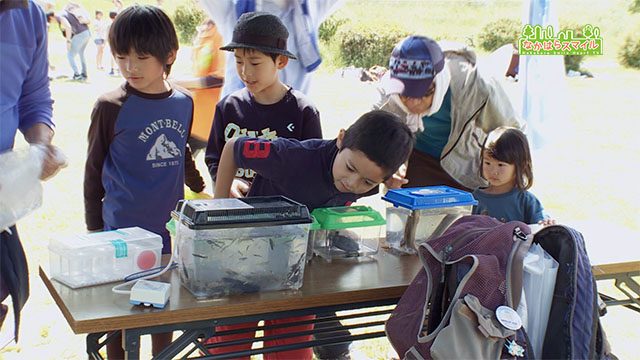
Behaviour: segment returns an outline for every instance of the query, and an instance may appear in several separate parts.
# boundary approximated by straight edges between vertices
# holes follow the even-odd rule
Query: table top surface
[[[113,283],[77,289],[72,289],[54,280],[50,280],[45,270],[40,267],[40,276],[72,329],[76,334],[189,322],[240,316],[246,316],[327,306],[399,298],[421,268],[420,259],[416,256],[397,256],[382,250],[372,258],[337,260],[329,263],[317,257],[305,266],[304,285],[298,290],[288,290],[252,293],[214,299],[198,300],[185,287],[181,286],[178,271],[174,270],[163,275],[159,280],[172,283],[169,302],[163,310],[129,304],[129,295],[116,294],[112,292]]]
[[[396,256],[381,249],[375,257],[334,261],[329,263],[317,257],[306,265],[302,289],[251,293],[215,299],[198,300],[181,284],[177,270],[164,274],[160,281],[171,282],[171,293],[169,302],[163,310],[130,305],[129,296],[112,293],[113,283],[78,289],[72,289],[54,280],[50,280],[46,272],[40,267],[40,276],[74,332],[78,334],[195,321],[264,314],[268,313],[399,298],[422,266],[417,256]],[[585,241],[592,265],[614,264],[639,260],[637,254],[634,234],[624,233],[610,224],[591,224],[579,223],[572,226],[585,234]]]

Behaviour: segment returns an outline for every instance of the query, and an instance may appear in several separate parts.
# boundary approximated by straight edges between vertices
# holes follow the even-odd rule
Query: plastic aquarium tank
[[[473,207],[477,202],[471,193],[446,186],[431,186],[429,187],[406,188],[390,190],[381,198],[393,204],[386,209],[386,242],[391,249],[403,254],[414,254],[421,243],[439,236],[454,222],[462,216],[471,214]]]
[[[188,201],[183,205],[181,201],[172,213],[173,220],[168,226],[178,250],[179,271],[182,283],[196,298],[212,298],[244,293],[289,289],[299,289],[303,283],[309,229],[312,219],[306,207],[284,197],[250,197],[239,199],[213,199]]]
[[[50,272],[50,277],[72,288],[82,287],[117,281],[121,281],[130,274],[160,266],[162,246],[162,236],[138,227],[131,227],[114,230],[51,239],[49,244]]]
[[[315,209],[312,213],[318,224],[310,234],[310,240],[314,253],[326,260],[353,258],[374,255],[378,252],[379,242],[384,230],[385,220],[378,212],[367,206],[344,206],[336,207]]]

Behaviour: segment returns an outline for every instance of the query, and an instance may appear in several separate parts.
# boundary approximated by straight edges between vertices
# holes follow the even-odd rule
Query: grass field
[[[638,133],[638,87],[640,72],[621,68],[615,63],[615,55],[608,51],[605,56],[589,60],[584,66],[594,74],[594,79],[568,78],[567,110],[572,131],[562,135],[562,141],[536,153],[535,171],[536,183],[532,190],[541,200],[547,209],[559,222],[573,225],[586,234],[595,233],[595,229],[613,233],[611,237],[586,237],[590,249],[597,249],[591,256],[600,256],[602,251],[626,256],[639,253],[637,233],[640,229],[640,189],[635,184],[636,165],[640,163],[640,137]],[[38,265],[48,266],[48,240],[53,235],[81,233],[84,229],[82,186],[87,131],[91,109],[98,95],[117,86],[122,80],[93,70],[94,48],[91,43],[86,54],[90,64],[89,81],[80,84],[63,77],[55,79],[51,85],[55,101],[54,112],[57,125],[55,141],[69,158],[69,166],[45,185],[44,206],[18,223],[29,261],[32,295],[24,310],[20,344],[0,349],[0,359],[84,359],[84,336],[73,334],[37,275]],[[479,21],[488,21],[489,14],[498,18],[503,14],[520,14],[520,1],[486,1],[488,8],[466,5],[460,1],[371,1],[350,1],[341,13],[380,19],[393,8],[398,19],[411,13],[417,20],[410,22],[420,31],[419,24],[432,24],[433,34],[445,33],[463,40],[477,28]],[[340,128],[347,126],[370,107],[376,96],[375,84],[361,83],[353,73],[344,73],[326,68],[314,73],[314,84],[310,96],[320,110],[325,138],[333,137]],[[614,20],[629,17],[625,14],[627,1],[594,1],[580,2],[571,0],[560,3],[559,15],[571,13],[575,21],[602,24],[605,43],[615,48],[624,29]],[[640,341],[640,315],[623,308],[612,308],[602,320],[616,354],[622,359],[640,359],[635,348]],[[386,338],[354,343],[355,357],[367,359],[388,359],[389,347]],[[52,60],[60,74],[70,74],[64,53],[64,45],[57,33],[52,38]],[[188,48],[184,48],[173,72],[177,76],[188,72]],[[609,245],[615,236],[628,236],[629,248],[618,248]],[[97,8],[110,9],[110,1],[91,2],[90,10]],[[447,14],[455,14],[461,25],[450,27]],[[142,339],[142,357],[149,355],[148,339]],[[412,10],[415,4],[442,11],[426,10],[422,13]],[[610,290],[610,284],[599,284]],[[199,157],[199,167],[205,169]],[[372,3],[380,6],[366,6]]]

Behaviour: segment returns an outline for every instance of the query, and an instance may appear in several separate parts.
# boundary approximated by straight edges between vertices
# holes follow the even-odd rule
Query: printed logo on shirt
[[[174,130],[180,134],[181,138],[185,138],[186,134],[186,130],[179,121],[174,120],[170,119],[160,119],[152,122],[142,130],[138,136],[139,140],[146,143],[156,132],[167,129],[170,129]]]
[[[161,134],[156,140],[154,144],[151,148],[146,158],[147,160],[168,159],[174,158],[183,156],[180,150],[175,144],[167,138],[165,134]]]
[[[254,130],[250,130],[246,128],[240,128],[237,124],[233,123],[229,123],[224,130],[225,142],[232,138],[241,137],[250,137],[271,140],[278,138],[277,131],[272,130],[268,127],[258,131]]]
[[[243,156],[248,159],[263,159],[268,157],[270,150],[271,143],[267,142],[250,141],[246,141],[243,145]]]
[[[224,132],[225,142],[232,138],[241,137],[250,137],[271,140],[277,139],[278,137],[277,131],[272,130],[268,127],[258,131],[254,130],[250,130],[246,128],[242,128],[234,123],[230,123],[225,127]],[[251,169],[239,168],[234,176],[247,179],[253,179],[255,176],[255,172]]]
[[[176,166],[180,166],[183,155],[183,149],[181,140],[187,136],[186,129],[181,122],[171,119],[160,119],[149,122],[139,134],[137,138],[140,142],[151,145],[145,159],[150,162],[151,168],[162,168]],[[174,139],[177,143],[171,140]]]

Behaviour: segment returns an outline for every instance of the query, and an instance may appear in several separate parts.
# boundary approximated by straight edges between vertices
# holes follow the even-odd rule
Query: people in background
[[[90,20],[88,13],[81,5],[70,1],[59,14],[55,17],[58,22],[61,31],[66,40],[67,48],[67,57],[70,65],[73,71],[73,80],[83,81],[87,79],[87,66],[85,56],[85,51],[91,37],[89,28]],[[79,58],[81,67],[79,68],[76,62],[76,58]]]
[[[96,65],[98,70],[104,70],[103,57],[108,29],[110,24],[107,20],[103,18],[105,16],[101,10],[95,10],[94,29],[94,43],[96,46]]]
[[[192,130],[189,144],[195,156],[201,150],[206,148],[213,122],[215,109],[220,97],[221,89],[224,80],[225,54],[220,48],[223,44],[221,36],[212,20],[207,18],[197,27],[197,32],[192,50],[192,77],[180,79],[177,83],[191,91],[194,103],[194,116]]]
[[[110,63],[110,68],[109,75],[114,76],[118,76],[120,73],[114,58],[111,52],[112,51],[109,51]],[[109,34],[110,28],[118,13],[114,10],[113,10],[109,12],[109,17],[107,31],[107,35]],[[109,46],[108,41],[106,45],[107,47]]]

